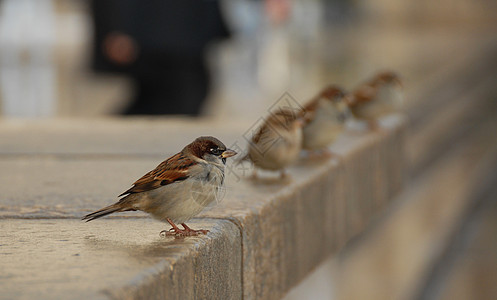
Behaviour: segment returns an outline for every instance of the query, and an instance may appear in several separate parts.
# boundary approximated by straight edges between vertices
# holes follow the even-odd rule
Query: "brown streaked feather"
[[[394,82],[401,84],[400,80],[398,75],[393,72],[389,71],[384,71],[378,73],[372,78],[367,82],[357,88],[352,94],[352,98],[350,102],[349,101],[349,106],[353,107],[373,100],[377,95],[380,86]]]
[[[263,135],[272,130],[272,128],[280,128],[282,127],[287,128],[291,126],[294,122],[302,117],[302,111],[295,112],[288,109],[281,108],[271,113],[253,136],[252,138],[252,142],[257,144],[260,140]]]
[[[305,105],[303,111],[302,109],[301,117],[303,120],[305,125],[311,122],[314,118],[318,105],[320,98],[315,98]]]
[[[257,144],[260,140],[264,132],[266,132],[268,129],[268,125],[266,121],[258,130],[256,133],[252,138],[252,142]]]
[[[392,71],[384,71],[376,74],[375,78],[373,80],[377,83],[383,83],[383,84],[387,83],[396,82],[400,84],[401,84],[401,81],[399,75]]]
[[[354,106],[371,101],[375,98],[378,91],[378,87],[374,85],[369,84],[365,84],[357,89],[352,94],[353,101],[350,104],[350,106]]]
[[[160,164],[153,170],[149,172],[136,181],[130,189],[119,195],[119,197],[127,194],[143,192],[158,188],[171,183],[187,179],[189,175],[189,167],[197,163],[188,158],[181,152],[180,152]]]
[[[325,99],[331,101],[337,96],[343,97],[344,93],[342,89],[335,85],[330,85],[322,89],[320,93],[308,102],[304,107],[301,114],[301,118],[303,119],[305,124],[307,124],[313,120],[320,101],[321,99]]]
[[[313,112],[317,109],[318,103],[321,98],[320,97],[316,97],[313,99],[304,106],[304,113]]]

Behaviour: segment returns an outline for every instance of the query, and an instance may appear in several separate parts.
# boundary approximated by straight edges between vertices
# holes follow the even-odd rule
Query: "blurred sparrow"
[[[346,102],[343,91],[339,88],[335,86],[330,86],[326,88],[316,97],[304,107],[303,114],[305,123],[303,129],[303,148],[310,151],[323,150],[335,140],[340,135],[343,130],[345,122],[350,118],[351,114]]]
[[[281,109],[269,116],[258,130],[249,143],[248,154],[241,160],[250,159],[256,167],[267,170],[280,171],[281,178],[286,176],[284,168],[296,161],[301,150],[302,138],[302,131],[303,121],[300,119],[299,114],[289,110]],[[254,170],[254,177],[257,176],[256,170]]]
[[[133,211],[140,210],[148,213],[158,220],[166,221],[173,227],[168,231],[161,231],[167,235],[186,236],[192,236],[200,233],[206,234],[209,230],[192,230],[184,223],[201,212],[204,208],[215,200],[223,185],[225,164],[227,158],[236,155],[235,151],[229,149],[220,141],[213,137],[199,137],[180,152],[161,163],[153,170],[149,172],[135,182],[132,187],[118,197],[124,196],[116,203],[85,216],[82,220],[90,221],[115,212]],[[178,228],[176,224],[181,224],[185,229]]]
[[[400,79],[395,73],[389,72],[382,72],[375,75],[372,79],[356,89],[356,90],[347,96],[347,102],[354,116],[359,119],[367,121],[370,128],[373,129],[377,128],[377,119],[381,117],[392,113],[399,110],[404,101],[404,97],[402,89],[402,85]]]

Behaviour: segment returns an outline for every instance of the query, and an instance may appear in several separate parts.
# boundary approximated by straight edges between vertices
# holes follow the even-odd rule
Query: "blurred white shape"
[[[297,101],[303,95],[310,95],[320,87],[321,71],[322,66],[318,50],[321,44],[323,32],[321,29],[324,23],[323,0],[291,0],[288,18],[277,22],[271,18],[263,1],[239,0],[224,0],[223,5],[223,11],[229,25],[234,34],[233,38],[221,48],[215,62],[218,66],[217,80],[218,84],[217,98],[221,99],[213,110],[217,115],[233,117],[242,117],[253,120],[262,115],[266,114],[268,109],[283,96],[288,92],[294,95],[294,90],[299,92],[296,96]]]
[[[258,74],[259,84],[265,93],[272,95],[277,95],[287,91],[290,84],[290,54],[288,33],[287,29],[282,27],[272,28],[268,26],[268,29],[262,33],[261,56],[260,54],[258,65],[259,65]]]
[[[48,117],[54,115],[56,100],[56,73],[53,61],[52,52],[55,40],[55,25],[54,8],[52,0],[2,0],[0,4],[0,90],[4,115],[11,117]]]
[[[220,48],[216,59],[219,66],[218,75],[219,87],[218,96],[222,101],[215,109],[215,113],[222,116],[241,116],[251,119],[261,114],[268,105],[261,97],[258,74],[259,67],[258,62],[260,54],[260,39],[257,37],[263,28],[262,20],[264,19],[263,3],[261,1],[239,0],[222,1],[224,16],[228,24],[234,35],[230,41]]]

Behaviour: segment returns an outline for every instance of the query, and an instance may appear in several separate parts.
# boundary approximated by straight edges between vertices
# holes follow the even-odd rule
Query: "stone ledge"
[[[129,299],[219,299],[242,298],[241,275],[240,237],[238,228],[230,222],[222,220],[211,220],[193,221],[192,226],[205,227],[211,230],[208,236],[196,237],[180,240],[159,237],[158,232],[165,226],[151,219],[103,219],[97,223],[83,223],[79,220],[16,220],[2,219],[0,223],[0,259],[2,270],[0,284],[1,298],[10,299],[100,299],[108,298]],[[144,234],[151,231],[155,234]]]
[[[497,142],[493,138],[497,124],[495,117],[480,121],[478,128],[457,145],[453,145],[448,151],[420,175],[409,181],[408,186],[390,207],[385,215],[371,231],[341,253],[336,274],[336,298],[341,299],[425,299],[420,294],[421,290],[430,278],[433,268],[458,224],[481,192],[495,184],[495,169],[497,165]]]
[[[327,257],[367,226],[370,220],[378,214],[401,188],[404,176],[403,155],[405,120],[396,115],[384,120],[384,130],[373,133],[348,131],[331,149],[340,156],[340,160],[330,160],[302,162],[289,169],[292,181],[279,181],[271,180],[256,182],[230,175],[227,180],[227,195],[220,205],[200,215],[198,221],[207,222],[212,231],[207,237],[183,239],[170,245],[168,240],[160,241],[157,235],[164,225],[148,219],[107,219],[79,225],[75,239],[85,235],[104,236],[114,233],[112,240],[130,240],[126,235],[128,229],[140,234],[138,249],[155,246],[157,256],[150,260],[146,252],[137,253],[133,260],[142,258],[151,264],[134,266],[125,260],[118,266],[99,259],[97,253],[89,253],[84,260],[93,263],[100,261],[97,267],[109,272],[106,278],[123,268],[128,268],[128,277],[116,276],[121,279],[105,287],[105,295],[112,298],[161,298],[165,296],[178,299],[209,298],[220,299],[219,295],[229,295],[230,299],[272,299],[281,297]],[[60,208],[60,217],[74,218],[114,201],[117,194],[136,177],[140,176],[159,162],[140,150],[136,154],[144,153],[144,158],[132,160],[121,156],[123,144],[119,144],[118,157],[110,161],[84,156],[78,161],[35,157],[30,162],[28,157],[1,160],[0,164],[8,170],[10,180],[16,179],[14,186],[5,186],[9,181],[2,181],[0,189],[7,191],[1,198],[4,218],[34,218],[58,217],[50,213]],[[28,188],[38,180],[46,180],[46,174],[56,174],[52,187],[41,184],[36,188]],[[34,284],[26,285],[20,289],[32,292],[41,286],[52,286],[43,280],[33,280]],[[0,223],[7,225],[47,221],[3,219]],[[64,230],[70,230],[72,220],[49,220]],[[237,140],[233,131],[219,130],[221,137],[228,136],[226,144]],[[19,146],[27,153],[36,153],[36,144],[26,147],[22,144],[11,146],[13,152]],[[122,231],[108,231],[110,224],[122,224]],[[101,288],[92,287],[82,295],[96,295]],[[18,207],[27,200],[26,210],[40,208],[35,214]],[[203,134],[198,126],[189,133],[194,136]],[[105,135],[91,138],[103,143],[107,143]],[[98,273],[87,282],[97,280],[106,272]],[[15,242],[12,238],[6,241],[7,248]],[[59,271],[64,272],[75,265],[67,265]],[[153,230],[141,222],[155,224]],[[40,229],[35,225],[29,228],[35,233]],[[22,197],[15,198],[19,191],[23,186]],[[85,276],[78,284],[85,286]],[[175,253],[173,262],[166,259]],[[156,131],[155,139],[160,138],[160,131]],[[84,149],[89,153],[95,153],[94,149]],[[104,150],[113,146],[104,144]],[[176,140],[172,145],[181,145]],[[88,146],[82,139],[80,144]],[[141,216],[135,213],[127,216]],[[104,255],[113,255],[112,251]]]
[[[371,219],[375,217],[400,190],[403,182],[403,143],[404,123],[402,119],[392,118],[386,122],[387,129],[379,133],[366,135],[350,133],[334,146],[334,152],[341,156],[340,161],[303,162],[291,169],[294,182],[288,187],[273,185],[271,194],[254,191],[250,194],[248,189],[237,188],[240,194],[226,200],[226,204],[205,213],[204,216],[224,218],[229,215],[242,229],[243,249],[244,299],[276,299],[280,298],[330,255],[367,226]],[[244,181],[243,186],[251,185],[252,183]]]

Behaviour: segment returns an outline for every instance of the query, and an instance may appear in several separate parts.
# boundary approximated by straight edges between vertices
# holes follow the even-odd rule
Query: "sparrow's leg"
[[[171,236],[175,235],[183,231],[178,227],[177,226],[171,219],[167,218],[166,217],[167,222],[172,226],[172,228],[168,230],[164,230],[160,232],[160,235]]]
[[[184,227],[184,229],[180,229],[171,219],[167,218],[167,222],[172,226],[172,228],[168,230],[164,230],[160,232],[160,235],[171,236],[179,237],[188,236],[196,236],[199,234],[207,234],[209,230],[194,230],[190,228],[185,224],[184,223],[180,224]]]
[[[285,169],[282,169],[280,172],[280,178],[283,179],[287,177],[288,176]]]
[[[325,148],[322,153],[322,156],[327,159],[328,159],[336,160],[338,164],[342,162],[342,157],[340,155],[333,152],[330,149],[326,148]]]
[[[257,171],[254,167],[252,174],[250,178],[254,180],[258,179]]]
[[[181,223],[181,224],[184,228],[184,232],[185,231],[189,233],[194,235],[198,235],[200,233],[205,235],[206,234],[210,231],[208,230],[199,229],[201,230],[194,230],[188,227],[185,223]]]
[[[168,230],[164,230],[160,232],[160,235],[171,236],[185,236],[190,235],[188,231],[180,229],[171,219],[167,218],[166,217],[167,222],[172,226],[172,228]]]

